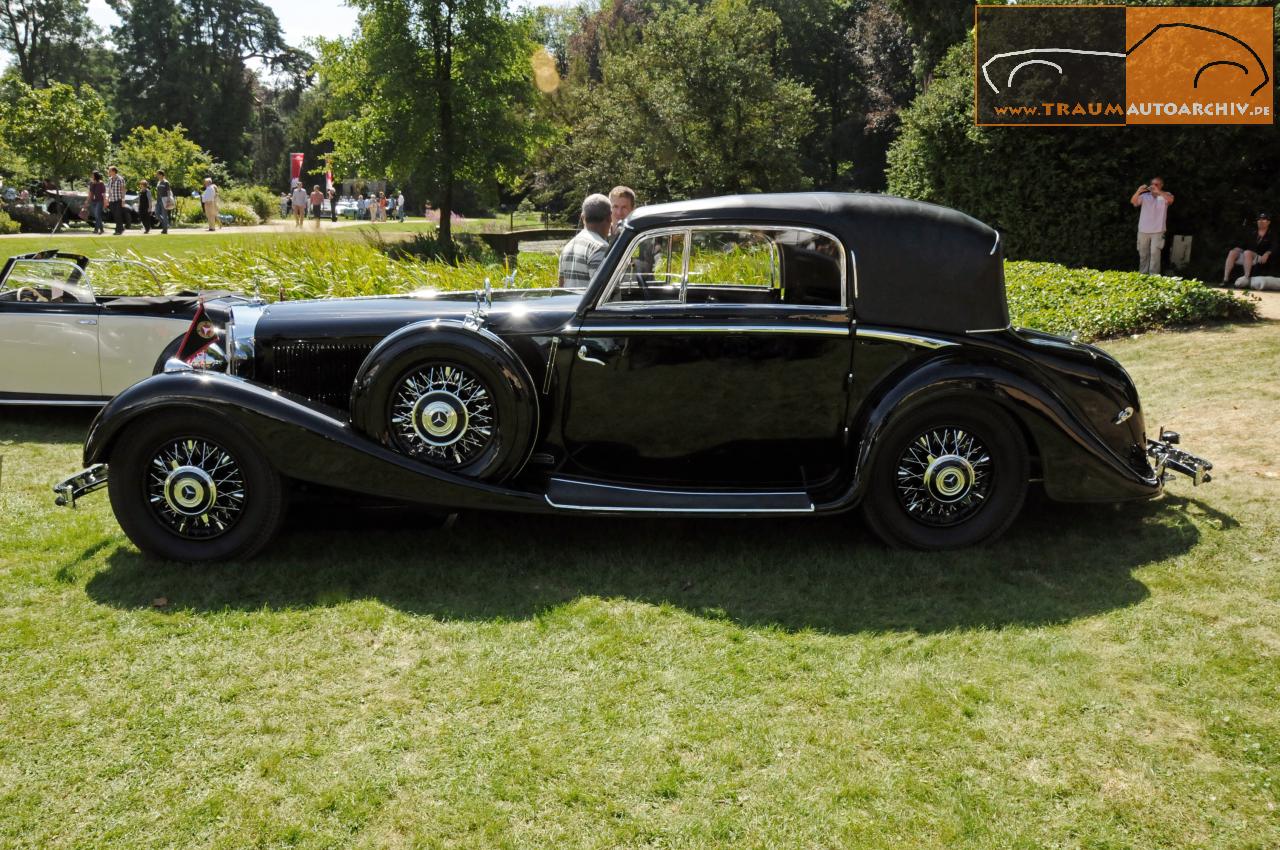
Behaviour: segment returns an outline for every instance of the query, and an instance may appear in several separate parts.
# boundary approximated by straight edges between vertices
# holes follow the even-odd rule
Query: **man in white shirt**
[[[303,225],[306,213],[308,201],[308,194],[302,186],[300,182],[295,182],[292,192],[291,203],[296,227],[300,229]]]
[[[1150,182],[1139,187],[1130,199],[1132,205],[1140,210],[1137,241],[1141,273],[1159,275],[1161,271],[1161,255],[1165,240],[1167,209],[1174,201],[1174,195],[1163,190],[1163,179],[1157,176],[1152,178]]]
[[[562,249],[559,260],[559,286],[569,288],[586,288],[609,250],[608,238],[611,222],[611,203],[607,196],[598,193],[589,196],[583,201],[581,213],[583,228]]]
[[[405,198],[402,191],[397,193],[396,202],[396,209],[398,221],[403,222],[405,219]]]
[[[218,188],[209,176],[204,181],[204,188],[201,194],[201,201],[207,219],[209,232],[218,228]]]

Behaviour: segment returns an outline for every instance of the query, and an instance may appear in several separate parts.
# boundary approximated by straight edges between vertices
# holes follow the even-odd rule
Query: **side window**
[[[641,301],[652,302],[680,302],[686,237],[684,230],[640,238],[636,241],[624,263],[617,284],[601,303],[612,303]]]
[[[782,274],[782,303],[804,306],[839,307],[844,305],[843,291],[845,287],[843,249],[840,243],[831,237],[805,230],[787,229],[774,234],[781,258]]]
[[[20,302],[95,303],[92,293],[84,284],[79,266],[62,260],[16,260],[4,282],[4,292],[0,299]]]
[[[763,229],[744,229],[726,230],[697,230],[692,233],[688,278],[685,296],[686,303],[777,303],[781,300],[779,254],[771,232]]]

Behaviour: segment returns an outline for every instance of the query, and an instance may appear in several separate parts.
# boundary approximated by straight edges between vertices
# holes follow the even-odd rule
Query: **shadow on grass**
[[[297,510],[281,538],[255,562],[198,568],[147,561],[123,546],[87,584],[87,593],[98,602],[122,608],[147,608],[156,597],[167,597],[170,609],[195,611],[299,609],[372,598],[410,614],[457,620],[521,620],[585,596],[669,604],[693,614],[740,624],[843,633],[898,630],[930,632],[952,629],[1043,625],[1085,617],[1142,602],[1148,589],[1132,575],[1136,568],[1187,552],[1199,539],[1201,525],[1229,528],[1235,521],[1192,500],[1168,497],[1160,501],[1114,506],[1063,506],[1036,500],[1002,541],[988,548],[946,553],[893,552],[876,543],[853,517],[801,520],[710,521],[596,519],[472,514],[448,530],[422,530],[423,515],[407,512]]]
[[[0,407],[0,442],[59,444],[71,443],[82,444],[86,436],[89,426],[97,412],[97,408],[28,407],[24,406]]]

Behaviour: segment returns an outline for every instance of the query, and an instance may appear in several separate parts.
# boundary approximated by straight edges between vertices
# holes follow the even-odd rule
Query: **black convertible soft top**
[[[628,223],[638,231],[665,226],[727,222],[807,225],[828,231],[839,238],[852,254],[855,315],[858,322],[951,332],[999,329],[1009,325],[1000,242],[998,232],[968,215],[946,207],[884,195],[814,192],[802,193],[738,195],[646,206],[635,210]]]
[[[100,299],[102,309],[110,311],[126,311],[132,313],[178,314],[194,315],[198,303],[202,300],[207,302],[215,299],[233,296],[232,292],[224,290],[215,291],[183,291],[172,295],[156,296],[125,296]]]

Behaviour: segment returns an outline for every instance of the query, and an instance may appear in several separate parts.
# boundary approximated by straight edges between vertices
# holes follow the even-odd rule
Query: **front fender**
[[[388,449],[358,433],[346,420],[333,417],[332,411],[240,378],[212,372],[182,371],[153,376],[130,387],[107,404],[92,423],[84,449],[84,464],[109,463],[113,448],[132,422],[145,415],[175,410],[224,419],[238,426],[254,440],[274,468],[287,477],[384,498],[409,501],[443,508],[530,511],[550,511],[542,495],[485,484],[421,464]]]
[[[881,439],[889,424],[898,416],[922,404],[950,399],[958,403],[994,403],[1013,417],[1028,439],[1028,450],[1039,457],[1047,496],[1060,501],[1111,501],[1152,497],[1160,491],[1160,482],[1154,473],[1144,476],[1116,455],[1095,431],[1041,383],[996,362],[974,363],[941,358],[928,362],[907,375],[899,377],[885,393],[865,406],[853,424],[854,432],[862,435],[857,444],[852,484],[842,501],[857,502],[868,486],[867,475]]]

